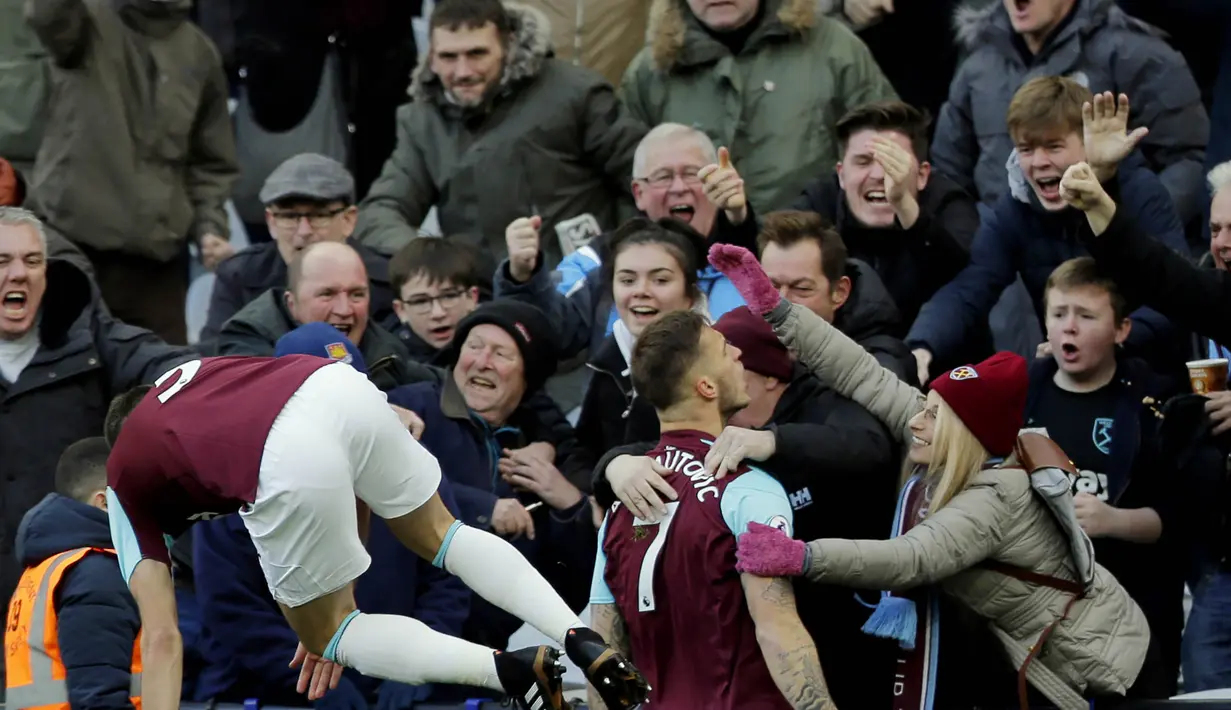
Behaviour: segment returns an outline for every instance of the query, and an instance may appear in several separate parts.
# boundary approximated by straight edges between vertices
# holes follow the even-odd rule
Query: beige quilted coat
[[[932,583],[988,621],[1016,667],[1020,667],[1043,630],[1060,616],[1072,595],[1052,588],[1029,583],[975,565],[991,559],[1066,580],[1078,579],[1066,539],[1045,505],[1036,498],[1025,472],[1015,467],[986,469],[947,505],[900,537],[884,541],[818,540],[811,543],[813,563],[809,575],[813,580],[872,589],[899,590]],[[1089,705],[1080,695],[1124,694],[1142,668],[1150,631],[1141,611],[1111,574],[1098,565],[1090,594],[1076,603],[1027,671],[1032,684],[1063,710],[1085,710]],[[783,301],[767,318],[784,344],[826,384],[870,410],[900,439],[906,437],[908,421],[923,408],[924,395],[880,366],[864,349],[807,309]]]

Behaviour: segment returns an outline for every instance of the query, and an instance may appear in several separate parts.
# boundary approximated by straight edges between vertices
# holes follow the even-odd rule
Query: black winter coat
[[[101,305],[96,287],[83,272],[69,261],[49,259],[47,270],[47,288],[41,308],[40,345],[33,359],[13,384],[0,377],[0,518],[0,597],[9,599],[21,573],[13,553],[17,527],[25,513],[54,489],[54,474],[59,457],[67,446],[86,437],[102,436],[106,412],[112,398],[140,384],[149,383],[174,366],[198,357],[187,348],[166,344],[150,331],[115,320]]]

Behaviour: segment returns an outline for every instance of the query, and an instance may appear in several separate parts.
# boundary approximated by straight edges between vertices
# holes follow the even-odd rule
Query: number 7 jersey
[[[716,482],[702,466],[713,437],[698,431],[667,431],[649,455],[676,473],[666,478],[678,494],[678,501],[669,503],[667,516],[654,525],[634,518],[629,510],[617,503],[603,521],[590,604],[615,604],[627,626],[632,660],[645,675],[652,689],[648,706],[664,710],[764,710],[790,707],[775,685],[760,650],[739,575],[736,571],[736,538],[753,521],[774,526],[792,534],[792,510],[782,485],[760,470],[741,466],[740,471]]]

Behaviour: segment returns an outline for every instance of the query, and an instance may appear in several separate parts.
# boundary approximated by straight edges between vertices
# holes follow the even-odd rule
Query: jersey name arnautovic
[[[707,496],[716,499],[720,497],[720,492],[712,475],[705,470],[704,463],[693,454],[673,446],[666,446],[664,451],[655,458],[657,463],[673,471],[684,474],[691,480],[699,501],[705,501]]]

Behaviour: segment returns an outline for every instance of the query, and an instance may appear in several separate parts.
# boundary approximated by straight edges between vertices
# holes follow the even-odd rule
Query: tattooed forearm
[[[605,641],[615,650],[622,654],[627,658],[631,658],[631,647],[626,625],[617,608],[612,604],[596,604],[591,606],[591,628],[602,636]],[[593,686],[587,685],[587,692],[588,707],[592,710],[607,710],[607,707]]]
[[[631,646],[626,625],[619,612],[614,605],[600,604],[591,607],[592,628],[600,634],[611,647],[627,657],[631,655]]]
[[[795,610],[795,599],[791,582],[784,578],[774,578],[769,580],[762,590],[760,596],[764,602],[775,607],[788,607],[793,614]]]
[[[758,643],[777,687],[795,710],[836,710],[828,691],[815,646],[798,617],[791,582],[783,578],[771,579],[758,578],[744,575],[742,579],[747,597],[749,610],[755,623]]]
[[[815,647],[810,639],[805,638],[806,645],[790,649],[779,650],[774,658],[766,658],[776,684],[787,700],[795,710],[836,710],[830,697]]]

